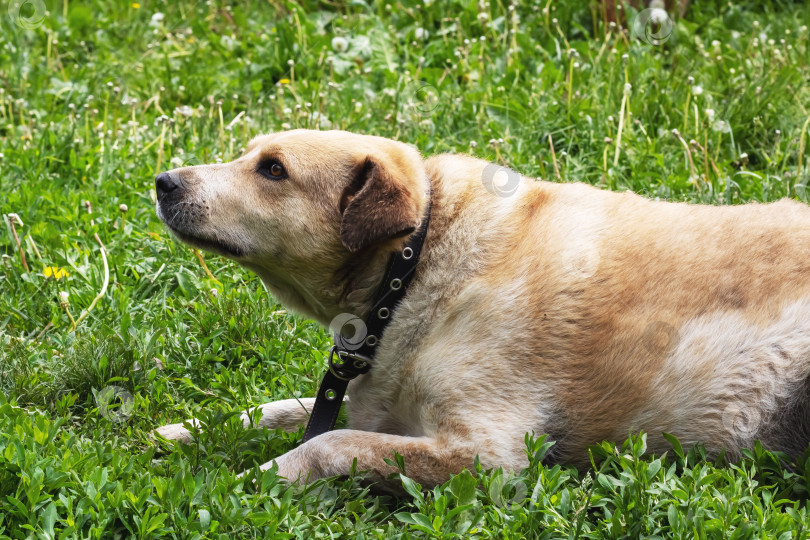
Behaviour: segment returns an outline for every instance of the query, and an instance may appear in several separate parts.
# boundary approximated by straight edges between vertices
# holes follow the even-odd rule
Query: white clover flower
[[[423,40],[427,38],[428,36],[428,31],[421,27],[419,27],[415,29],[414,35],[417,40]]]
[[[152,15],[151,19],[150,26],[155,27],[159,27],[165,18],[165,16],[162,12],[157,12]]]
[[[670,19],[665,9],[663,9],[660,7],[655,7],[650,10],[648,23],[651,23],[663,26],[663,25],[667,24]]]
[[[625,95],[629,95],[630,94],[632,90],[632,86],[630,83],[626,83],[624,86],[624,93]]]
[[[715,111],[712,109],[705,109],[704,112],[709,122],[713,122],[715,115]]]
[[[712,126],[712,130],[717,132],[726,133],[730,133],[731,131],[730,125],[726,121],[722,120],[716,120]]]
[[[692,94],[696,96],[698,96],[702,94],[703,93],[703,89],[702,86],[698,85],[696,85],[692,87]]]
[[[316,122],[320,129],[327,129],[331,127],[331,122],[328,117],[324,115],[317,111],[314,111],[309,115],[309,119],[314,122]]]
[[[332,49],[336,52],[341,53],[346,51],[349,47],[349,43],[347,39],[343,37],[337,37],[333,38],[331,42]]]

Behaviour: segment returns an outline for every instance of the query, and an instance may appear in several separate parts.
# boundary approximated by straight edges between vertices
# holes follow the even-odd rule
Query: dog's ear
[[[388,159],[369,156],[358,165],[352,181],[344,190],[340,207],[342,218],[340,235],[343,245],[352,253],[389,239],[405,236],[413,232],[420,224],[421,213],[426,202],[424,190],[424,170],[420,163],[418,167],[410,166],[402,160],[398,163]]]

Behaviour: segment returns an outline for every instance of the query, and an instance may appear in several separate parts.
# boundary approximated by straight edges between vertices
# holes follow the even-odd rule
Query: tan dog
[[[365,318],[389,256],[424,219],[432,186],[432,216],[415,279],[379,343],[371,372],[350,383],[348,405],[350,429],[328,432],[275,459],[281,475],[289,479],[347,475],[353,462],[379,480],[394,471],[383,459],[403,454],[409,476],[426,485],[441,483],[479,456],[482,465],[517,470],[526,464],[524,433],[547,433],[556,442],[550,460],[583,465],[587,462],[587,445],[645,430],[650,451],[665,451],[669,446],[661,432],[676,434],[683,444],[705,443],[710,451],[726,450],[734,456],[760,438],[770,448],[800,454],[810,440],[810,207],[786,200],[774,204],[716,207],[651,201],[633,194],[602,191],[583,184],[560,184],[531,180],[492,164],[460,155],[441,155],[424,160],[411,146],[382,138],[347,133],[297,130],[254,138],[244,156],[230,163],[178,169],[157,177],[158,214],[181,241],[228,256],[257,273],[282,303],[326,325],[346,312]],[[313,400],[287,400],[262,406],[261,426],[294,429],[306,422]],[[190,438],[180,423],[157,430],[167,438]]]

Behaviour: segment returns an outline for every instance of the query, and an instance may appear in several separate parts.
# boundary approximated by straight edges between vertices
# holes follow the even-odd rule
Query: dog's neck
[[[402,240],[400,242],[367,250],[350,256],[336,263],[336,258],[328,257],[316,262],[301,265],[297,271],[276,272],[259,266],[244,264],[259,276],[275,298],[285,307],[304,316],[315,320],[324,326],[329,327],[333,320],[343,314],[348,314],[364,320],[372,307],[377,292],[384,277],[390,256],[406,241]]]

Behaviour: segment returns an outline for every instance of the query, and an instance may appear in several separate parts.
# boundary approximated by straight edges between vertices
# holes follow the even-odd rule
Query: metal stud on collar
[[[377,314],[379,319],[383,320],[387,319],[390,315],[390,310],[386,307],[382,307],[378,310]]]
[[[413,249],[410,247],[405,247],[402,252],[402,256],[404,260],[409,260],[413,257],[414,253]]]
[[[398,278],[394,278],[390,283],[390,289],[395,291],[399,290],[402,286],[402,280]]]
[[[365,342],[367,345],[372,347],[376,345],[378,341],[376,336],[374,335],[369,335],[368,337],[367,335]]]

